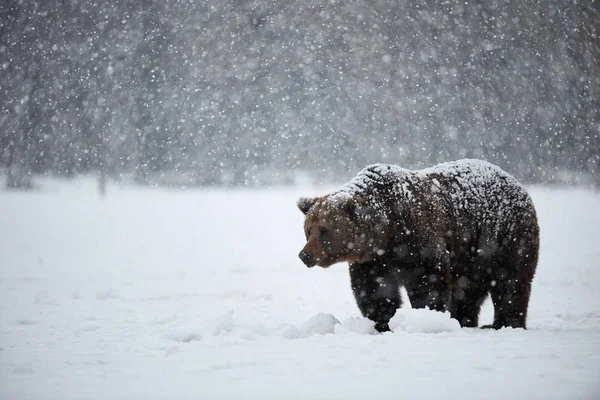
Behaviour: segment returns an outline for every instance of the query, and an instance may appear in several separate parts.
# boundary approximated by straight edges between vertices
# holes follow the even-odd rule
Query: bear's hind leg
[[[526,322],[527,312],[531,288],[531,282],[519,282],[519,279],[511,278],[498,281],[491,291],[491,296],[494,307],[494,323],[490,326],[485,326],[482,328],[488,328],[499,329],[503,327],[521,328],[526,329]]]
[[[358,306],[363,316],[364,316],[375,322],[375,327],[378,332],[390,331],[388,323],[395,314],[397,309],[401,307],[402,302],[397,278],[392,271],[390,267],[380,262],[369,262],[367,263],[354,263],[350,265],[350,274],[351,286]]]
[[[494,307],[494,321],[491,328],[498,329],[504,327],[521,328],[526,329],[526,321],[532,281],[535,273],[538,259],[538,249],[539,243],[536,232],[530,232],[521,239],[519,244],[497,268],[490,292]]]
[[[492,325],[487,327],[498,329],[505,327],[521,328],[526,329],[526,321],[532,283],[537,266],[539,254],[539,229],[533,205],[531,205],[531,209],[520,217],[520,229],[501,241],[502,245],[497,251],[498,259],[495,267],[490,290],[494,308],[494,321]]]

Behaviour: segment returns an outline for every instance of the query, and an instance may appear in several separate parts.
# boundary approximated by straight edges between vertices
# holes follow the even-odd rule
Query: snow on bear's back
[[[342,199],[358,195],[372,190],[374,186],[388,182],[393,182],[399,185],[398,192],[410,192],[409,181],[415,178],[420,179],[438,175],[458,184],[453,191],[459,191],[467,195],[476,193],[483,195],[482,190],[496,186],[503,183],[520,191],[525,191],[517,180],[500,168],[486,161],[474,159],[463,159],[461,160],[443,163],[421,170],[411,170],[388,164],[371,164],[364,168],[353,178],[334,193],[330,194],[330,200]],[[411,197],[411,193],[402,193]]]
[[[446,182],[442,189],[445,195],[450,197],[453,206],[456,212],[465,212],[474,217],[478,221],[494,231],[507,233],[511,232],[518,221],[525,217],[535,217],[535,213],[532,201],[524,187],[513,177],[499,167],[481,160],[466,159],[444,163],[416,172],[419,176],[438,177]]]
[[[524,187],[513,177],[499,167],[488,162],[475,159],[465,159],[456,161],[443,163],[420,171],[416,171],[417,175],[424,177],[443,177],[449,185],[445,188],[452,197],[455,204],[479,204],[484,205],[509,203],[516,207],[528,207],[530,200]]]
[[[372,164],[362,169],[357,175],[335,192],[328,196],[328,200],[336,204],[352,197],[375,193],[378,186],[392,184],[397,198],[410,203],[414,197],[420,198],[413,190],[422,190],[422,186],[414,183],[429,180],[434,184],[430,187],[439,192],[441,196],[446,197],[458,212],[466,212],[475,216],[481,221],[493,225],[498,229],[501,222],[510,225],[523,212],[530,212],[533,208],[531,200],[524,188],[516,179],[497,166],[485,161],[474,159],[465,159],[440,164],[421,170],[411,170],[388,164]]]
[[[511,185],[521,186],[517,180],[499,167],[486,161],[475,159],[462,159],[460,160],[442,163],[426,169],[415,171],[418,175],[440,175],[458,180],[463,184],[469,186],[484,186],[498,182],[498,179],[509,180]]]

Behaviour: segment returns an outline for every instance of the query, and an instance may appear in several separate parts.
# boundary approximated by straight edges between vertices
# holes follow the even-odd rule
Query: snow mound
[[[295,325],[291,324],[282,324],[276,331],[276,335],[282,337],[286,339],[297,339],[301,337],[301,335],[300,331]]]
[[[252,321],[237,321],[234,317],[234,311],[230,310],[221,315],[213,324],[201,329],[194,327],[175,327],[168,330],[165,335],[166,339],[181,342],[190,342],[212,337],[228,337],[236,341],[240,339],[254,341],[264,337],[280,337],[286,339],[306,339],[314,336],[334,334],[339,335],[353,334],[358,335],[373,335],[379,333],[375,330],[373,321],[363,317],[351,317],[341,322],[334,315],[326,313],[320,313],[299,324],[284,323],[268,326]],[[430,333],[451,332],[460,330],[460,324],[454,319],[450,318],[450,314],[433,311],[426,309],[399,309],[390,323],[391,331],[413,333]]]
[[[233,315],[233,310],[229,310],[226,314],[222,315],[214,325],[212,332],[213,335],[218,335],[222,332],[229,332],[229,333],[233,331],[235,325]]]
[[[439,312],[427,309],[399,309],[389,323],[390,327],[393,331],[402,331],[410,333],[436,333],[457,331],[461,329],[459,322],[455,319],[451,319],[449,312]]]
[[[171,330],[167,332],[166,337],[168,339],[179,342],[186,342],[197,341],[202,339],[202,335],[197,329],[189,328],[176,328]]]
[[[331,334],[335,333],[335,327],[340,324],[340,321],[331,314],[321,313],[317,315],[312,317],[298,327],[299,334],[301,338],[309,337],[315,335],[320,335]]]
[[[340,325],[340,321],[331,314],[320,313],[310,318],[298,326],[288,323],[282,324],[274,330],[275,335],[288,339],[293,339],[306,338],[317,335],[324,335],[337,333],[337,330]]]
[[[349,318],[339,325],[335,325],[335,334],[342,334],[353,333],[361,335],[367,335],[376,334],[377,332],[374,327],[374,322],[366,318],[358,317]]]

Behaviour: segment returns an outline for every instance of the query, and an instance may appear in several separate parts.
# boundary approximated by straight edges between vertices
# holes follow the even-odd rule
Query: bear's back
[[[373,164],[364,168],[351,180],[330,196],[330,201],[365,194],[375,198],[380,188],[391,189],[397,201],[407,206],[414,202],[419,202],[425,199],[443,199],[456,220],[470,223],[480,226],[485,225],[492,231],[506,233],[512,231],[513,226],[518,225],[519,219],[530,217],[535,221],[535,213],[531,199],[523,186],[513,177],[499,167],[485,161],[474,159],[465,159],[444,163],[421,170],[411,170],[388,164]]]
[[[507,233],[513,230],[514,225],[518,225],[520,218],[536,217],[532,201],[524,187],[513,177],[499,167],[482,160],[465,159],[441,164],[423,170],[415,171],[415,176],[419,179],[425,179],[430,180],[439,186],[440,193],[452,207],[454,213],[461,216],[460,221],[475,221],[480,226],[486,226],[493,231]]]

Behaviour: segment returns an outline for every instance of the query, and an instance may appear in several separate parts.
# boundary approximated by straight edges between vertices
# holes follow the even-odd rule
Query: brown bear
[[[351,286],[360,311],[375,323],[375,328],[381,332],[390,330],[388,323],[402,303],[399,288],[404,286],[413,307],[449,312],[464,327],[477,327],[480,307],[490,293],[494,307],[494,322],[489,327],[497,329],[504,327],[525,328],[530,291],[538,260],[539,230],[535,208],[529,195],[517,180],[495,165],[479,160],[459,160],[420,170],[408,170],[392,165],[377,164],[368,166],[336,192],[320,197],[299,199],[297,206],[306,215],[304,227],[307,243],[299,254],[300,260],[309,267],[317,265],[325,268],[339,262],[349,262]]]

